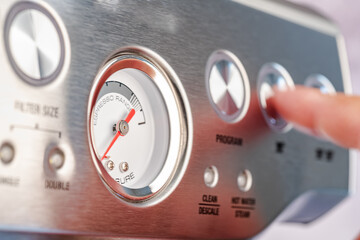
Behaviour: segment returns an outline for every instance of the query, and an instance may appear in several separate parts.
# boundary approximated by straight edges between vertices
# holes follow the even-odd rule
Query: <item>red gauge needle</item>
[[[129,123],[132,118],[135,114],[135,110],[133,109],[131,109],[127,117],[126,116],[125,122]]]
[[[112,141],[105,152],[101,160],[101,161],[105,158],[107,154],[110,150],[118,138],[119,136],[123,136],[120,131],[117,131],[117,132]],[[135,114],[135,110],[133,109],[131,109],[129,113],[125,119],[124,121],[127,123],[129,123],[132,118]]]

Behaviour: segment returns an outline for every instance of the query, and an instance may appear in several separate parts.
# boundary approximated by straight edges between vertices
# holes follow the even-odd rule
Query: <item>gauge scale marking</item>
[[[117,101],[125,105],[129,113],[132,107],[136,113],[141,112],[143,120],[136,124],[141,125],[146,124],[145,115],[143,111],[142,107],[138,99],[134,93],[124,84],[120,82],[114,81],[107,81],[104,86],[100,93],[95,107],[93,121],[94,127],[97,123],[98,113],[103,106],[110,101]]]

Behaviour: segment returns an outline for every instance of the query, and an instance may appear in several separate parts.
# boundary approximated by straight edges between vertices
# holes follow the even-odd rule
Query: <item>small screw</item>
[[[113,161],[109,160],[107,163],[107,168],[108,166],[109,170],[113,170],[115,165]]]
[[[128,132],[129,131],[129,127],[127,122],[123,120],[121,120],[118,125],[119,125],[119,130],[121,134],[121,135],[125,136]]]
[[[120,168],[121,172],[125,172],[128,171],[129,167],[128,163],[127,162],[123,162],[121,163],[120,164]]]

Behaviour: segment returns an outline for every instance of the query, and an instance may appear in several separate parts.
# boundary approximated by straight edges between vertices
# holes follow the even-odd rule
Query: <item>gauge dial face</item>
[[[100,160],[102,165],[109,175],[119,184],[129,188],[141,189],[149,185],[155,178],[162,168],[167,154],[169,138],[169,125],[168,114],[164,102],[159,91],[146,74],[136,69],[123,69],[116,72],[110,76],[101,89],[94,108],[92,125],[93,129],[93,134],[97,155]],[[121,131],[120,127],[121,121],[125,121],[127,117],[133,111],[133,117],[127,121],[127,133]],[[112,143],[112,142],[120,130],[120,136]]]
[[[179,105],[179,98],[168,77],[146,58],[134,55],[121,55],[109,60],[99,72],[95,80],[89,100],[89,139],[93,161],[98,172],[108,189],[115,195],[129,202],[143,202],[157,195],[169,186],[176,176],[179,167],[184,167],[183,160],[186,145],[187,129],[183,119],[183,114]]]

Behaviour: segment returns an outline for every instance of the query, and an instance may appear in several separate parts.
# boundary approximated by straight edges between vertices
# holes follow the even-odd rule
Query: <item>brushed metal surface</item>
[[[350,91],[341,37],[333,26],[323,19],[292,7],[269,1],[241,1],[194,0],[172,1],[91,1],[46,1],[60,16],[69,35],[71,48],[71,62],[68,71],[63,71],[53,83],[37,89],[20,80],[9,63],[4,44],[0,44],[0,63],[1,67],[0,90],[0,141],[13,143],[17,154],[10,164],[0,164],[0,230],[15,231],[134,237],[248,238],[260,232],[293,200],[308,190],[328,189],[345,194],[351,188],[349,151],[323,141],[306,136],[293,129],[285,134],[274,133],[268,127],[260,111],[256,95],[256,79],[261,66],[268,62],[277,62],[286,68],[296,84],[303,84],[306,77],[314,73],[322,74],[330,80],[337,91]],[[173,193],[159,204],[145,208],[130,206],[116,198],[104,187],[92,164],[87,138],[86,123],[87,102],[94,77],[106,58],[117,49],[127,45],[137,45],[146,47],[156,52],[169,63],[181,80],[188,98],[193,118],[193,146],[188,166],[180,183]],[[208,56],[217,49],[227,49],[237,56],[244,65],[250,81],[251,96],[249,112],[240,123],[227,124],[217,116],[207,98],[205,83],[205,68]],[[62,150],[66,159],[61,169],[54,171],[45,162],[46,151],[55,145]],[[236,218],[235,197],[246,198],[255,198],[256,205],[247,218]],[[246,194],[237,188],[237,175],[246,168],[252,172],[252,188]],[[212,164],[218,169],[219,179],[215,188],[209,188],[204,183],[203,175],[206,168]],[[220,215],[199,215],[199,204],[213,200],[209,195],[216,197]],[[242,146],[225,144],[216,141],[217,134],[242,138]],[[0,25],[4,26],[6,15],[14,1],[5,1],[0,3]],[[48,107],[53,110],[58,107],[58,114],[49,114]],[[318,150],[323,153],[321,159],[316,159]],[[55,190],[48,187],[55,186],[62,190]],[[268,11],[261,6],[270,6]],[[0,31],[2,40],[5,31]]]

